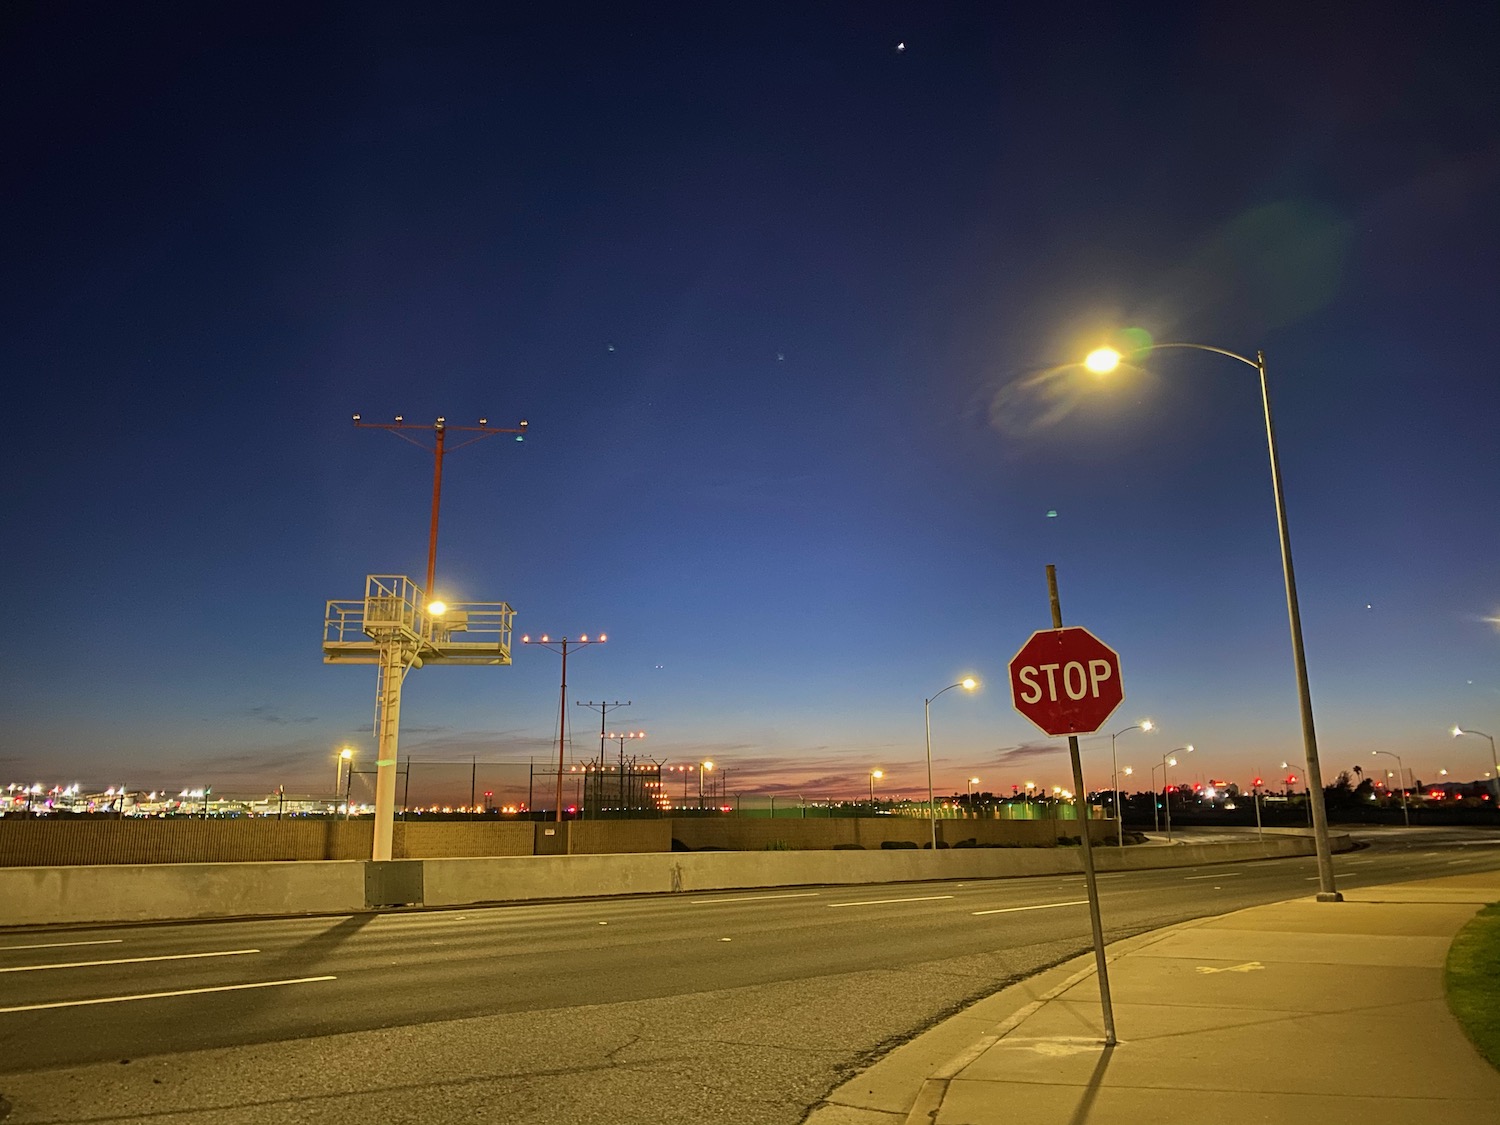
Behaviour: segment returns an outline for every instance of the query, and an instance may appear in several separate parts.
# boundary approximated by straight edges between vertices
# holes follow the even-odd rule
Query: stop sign
[[[1035,632],[1010,662],[1009,668],[1014,708],[1051,736],[1093,733],[1098,730],[1124,699],[1118,655],[1083,627],[1072,627]]]

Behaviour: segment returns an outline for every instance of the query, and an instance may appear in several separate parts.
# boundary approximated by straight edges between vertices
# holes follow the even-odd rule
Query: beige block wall
[[[707,848],[730,851],[801,850],[832,850],[838,847],[880,850],[886,842],[916,844],[919,848],[930,843],[929,822],[912,818],[814,818],[808,819],[677,818],[671,821],[671,836],[693,851]],[[1079,821],[1067,820],[975,820],[937,822],[938,838],[950,846],[970,839],[981,845],[1012,847],[1056,847],[1059,837],[1077,837]],[[1091,840],[1101,841],[1115,838],[1114,821],[1090,820]]]

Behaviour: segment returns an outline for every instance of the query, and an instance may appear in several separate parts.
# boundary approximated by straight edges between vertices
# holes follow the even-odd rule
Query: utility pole
[[[440,415],[430,427],[434,433],[434,444],[430,451],[434,454],[434,471],[427,565],[424,592],[428,599],[434,599],[435,564],[439,517],[443,462],[446,454],[482,440],[504,433],[514,434],[516,442],[523,441],[529,424],[523,419],[516,428],[489,428],[487,418],[479,418],[477,426],[450,426]],[[406,424],[402,415],[397,415],[393,423],[365,423],[360,414],[353,414],[353,420],[356,428],[376,428],[386,430],[424,450],[430,447],[406,434],[407,430],[424,430],[430,428],[426,424]],[[454,446],[450,449],[446,447],[446,436],[449,431],[470,432],[478,435]]]
[[[554,640],[546,633],[534,640],[528,635],[523,635],[522,640],[523,645],[537,644],[561,655],[562,663],[558,735],[558,756],[555,821],[560,823],[563,819],[562,793],[568,725],[566,720],[567,662],[570,643],[576,648],[607,641],[606,634],[600,633],[592,641],[586,633],[573,642],[567,636]]]
[[[600,748],[599,759],[601,772],[605,758],[606,722],[608,712],[621,707],[627,707],[632,705],[631,701],[598,702],[590,701],[586,703],[575,700],[575,705],[588,707],[599,711],[601,716],[600,737]],[[600,791],[596,786],[596,792]]]

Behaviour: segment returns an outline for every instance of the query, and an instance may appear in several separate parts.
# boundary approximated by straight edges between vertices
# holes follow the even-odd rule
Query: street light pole
[[[1494,737],[1481,731],[1463,728],[1455,724],[1451,732],[1454,738],[1464,735],[1472,735],[1486,738],[1489,742],[1492,756],[1492,775],[1496,781],[1496,807],[1500,807],[1500,763],[1496,757],[1496,743]]]
[[[870,802],[873,811],[875,804],[874,781],[884,777],[883,771],[878,769],[870,771],[869,778],[869,784]]]
[[[1254,360],[1228,350],[1208,345],[1178,342],[1152,344],[1151,349],[1179,348],[1210,352],[1244,363],[1257,371],[1262,401],[1275,506],[1304,747],[1320,888],[1316,899],[1321,902],[1342,902],[1342,895],[1336,890],[1318,753],[1289,532],[1284,502],[1283,484],[1269,392],[1266,365],[1263,352],[1258,350]],[[1120,352],[1101,347],[1084,360],[1089,370],[1102,375],[1111,371],[1120,363]]]
[[[1170,817],[1170,788],[1168,783],[1167,770],[1168,765],[1177,765],[1177,759],[1170,756],[1180,751],[1187,753],[1194,753],[1194,746],[1190,744],[1167,753],[1164,757],[1161,767],[1163,774],[1163,801],[1165,813],[1165,822],[1166,834],[1169,844],[1172,840]]]
[[[924,717],[926,732],[926,758],[928,789],[928,806],[931,848],[937,851],[935,805],[932,772],[930,717],[930,705],[937,698],[946,692],[959,687],[972,691],[977,685],[977,681],[970,677],[942,689],[932,697],[924,700]]]
[[[346,767],[352,771],[353,750],[349,747],[343,747],[336,757],[336,769],[335,800],[343,788],[343,772]]]
[[[1114,791],[1114,801],[1117,824],[1118,846],[1123,847],[1123,812],[1121,807],[1116,750],[1116,741],[1119,736],[1132,730],[1140,730],[1148,732],[1153,729],[1153,723],[1149,718],[1111,734],[1112,778],[1112,787]]]
[[[1383,754],[1395,758],[1398,764],[1397,778],[1401,797],[1403,816],[1405,827],[1409,828],[1410,824],[1403,763],[1399,755],[1388,751],[1372,751],[1372,756]]]

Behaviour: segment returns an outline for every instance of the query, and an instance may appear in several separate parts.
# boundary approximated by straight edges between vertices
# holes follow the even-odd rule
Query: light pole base
[[[1321,902],[1344,902],[1344,896],[1339,892],[1336,891],[1332,892],[1319,892],[1316,896],[1316,901]]]

